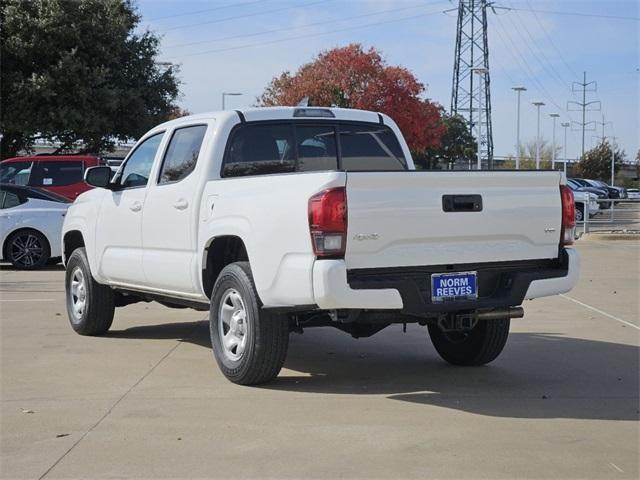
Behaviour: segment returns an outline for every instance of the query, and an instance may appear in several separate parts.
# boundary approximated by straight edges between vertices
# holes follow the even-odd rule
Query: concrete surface
[[[79,337],[68,326],[63,300],[62,269],[21,273],[2,266],[1,319],[1,478],[438,478],[551,478],[638,479],[639,438],[639,242],[631,240],[611,242],[590,239],[577,243],[584,260],[580,285],[569,295],[526,302],[526,319],[514,320],[505,353],[489,366],[469,369],[448,366],[438,358],[423,328],[410,326],[406,334],[396,325],[371,338],[357,340],[332,329],[309,329],[303,336],[293,334],[286,366],[277,382],[261,388],[238,387],[227,382],[218,371],[211,355],[205,314],[186,310],[172,310],[153,304],[138,304],[118,310],[111,334],[102,338]]]

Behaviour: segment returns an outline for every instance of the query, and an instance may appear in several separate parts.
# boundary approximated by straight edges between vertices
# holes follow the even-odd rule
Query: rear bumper
[[[432,267],[419,267],[347,270],[344,260],[320,260],[313,263],[313,287],[315,303],[322,309],[379,309],[400,310],[405,314],[426,317],[443,312],[517,306],[524,300],[567,292],[577,283],[579,271],[579,258],[575,249],[563,249],[559,259],[551,260],[455,265],[443,265]],[[435,304],[431,302],[431,274],[452,271],[472,271],[478,271],[478,282],[479,296],[477,300]]]

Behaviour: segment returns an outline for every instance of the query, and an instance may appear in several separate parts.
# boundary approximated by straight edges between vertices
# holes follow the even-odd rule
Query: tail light
[[[574,244],[575,232],[575,203],[573,193],[569,187],[565,185],[560,185],[560,190],[562,209],[562,220],[560,244],[562,246]],[[588,214],[587,208],[584,214]]]
[[[344,256],[346,246],[347,214],[346,192],[344,186],[323,191],[311,197],[308,204],[309,226],[314,253],[319,257],[340,257]]]

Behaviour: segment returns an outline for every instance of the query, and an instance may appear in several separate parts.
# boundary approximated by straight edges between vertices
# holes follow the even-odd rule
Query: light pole
[[[557,119],[560,115],[557,113],[551,113],[550,116],[553,120],[552,146],[552,169],[555,170],[556,150],[556,121]]]
[[[241,96],[242,94],[243,93],[229,92],[223,92],[222,95],[222,110],[225,110],[225,97],[228,96]]]
[[[520,166],[520,108],[521,92],[528,90],[522,86],[517,87],[512,87],[512,91],[513,90],[517,92],[517,112],[516,135],[516,169],[519,170]]]
[[[570,122],[562,122],[561,125],[564,129],[564,145],[563,149],[564,165],[564,171],[566,177],[567,169],[567,159],[568,161],[567,152],[567,130],[570,125],[571,125]]]
[[[546,105],[542,102],[538,101],[539,102],[532,102],[533,105],[537,107],[537,126],[536,147],[536,169],[540,169],[540,107]]]
[[[488,72],[488,69],[480,67],[474,68],[471,70],[479,76],[478,89],[478,126],[477,130],[478,134],[477,143],[477,170],[481,170],[482,166],[482,159],[481,155],[482,143],[481,141],[482,137],[482,119],[483,115],[482,108],[483,108],[482,104],[483,88],[484,88],[485,76]]]
[[[614,187],[615,175],[615,145],[616,137],[610,137],[611,139],[611,181],[610,185]]]

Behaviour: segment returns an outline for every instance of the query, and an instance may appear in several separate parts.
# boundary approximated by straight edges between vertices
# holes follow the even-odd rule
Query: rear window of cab
[[[380,124],[336,122],[275,122],[261,123],[245,123],[234,128],[226,149],[222,171],[222,177],[232,177],[310,171],[343,170],[348,171],[394,171],[407,169],[407,163],[398,140],[392,130],[387,126]]]

